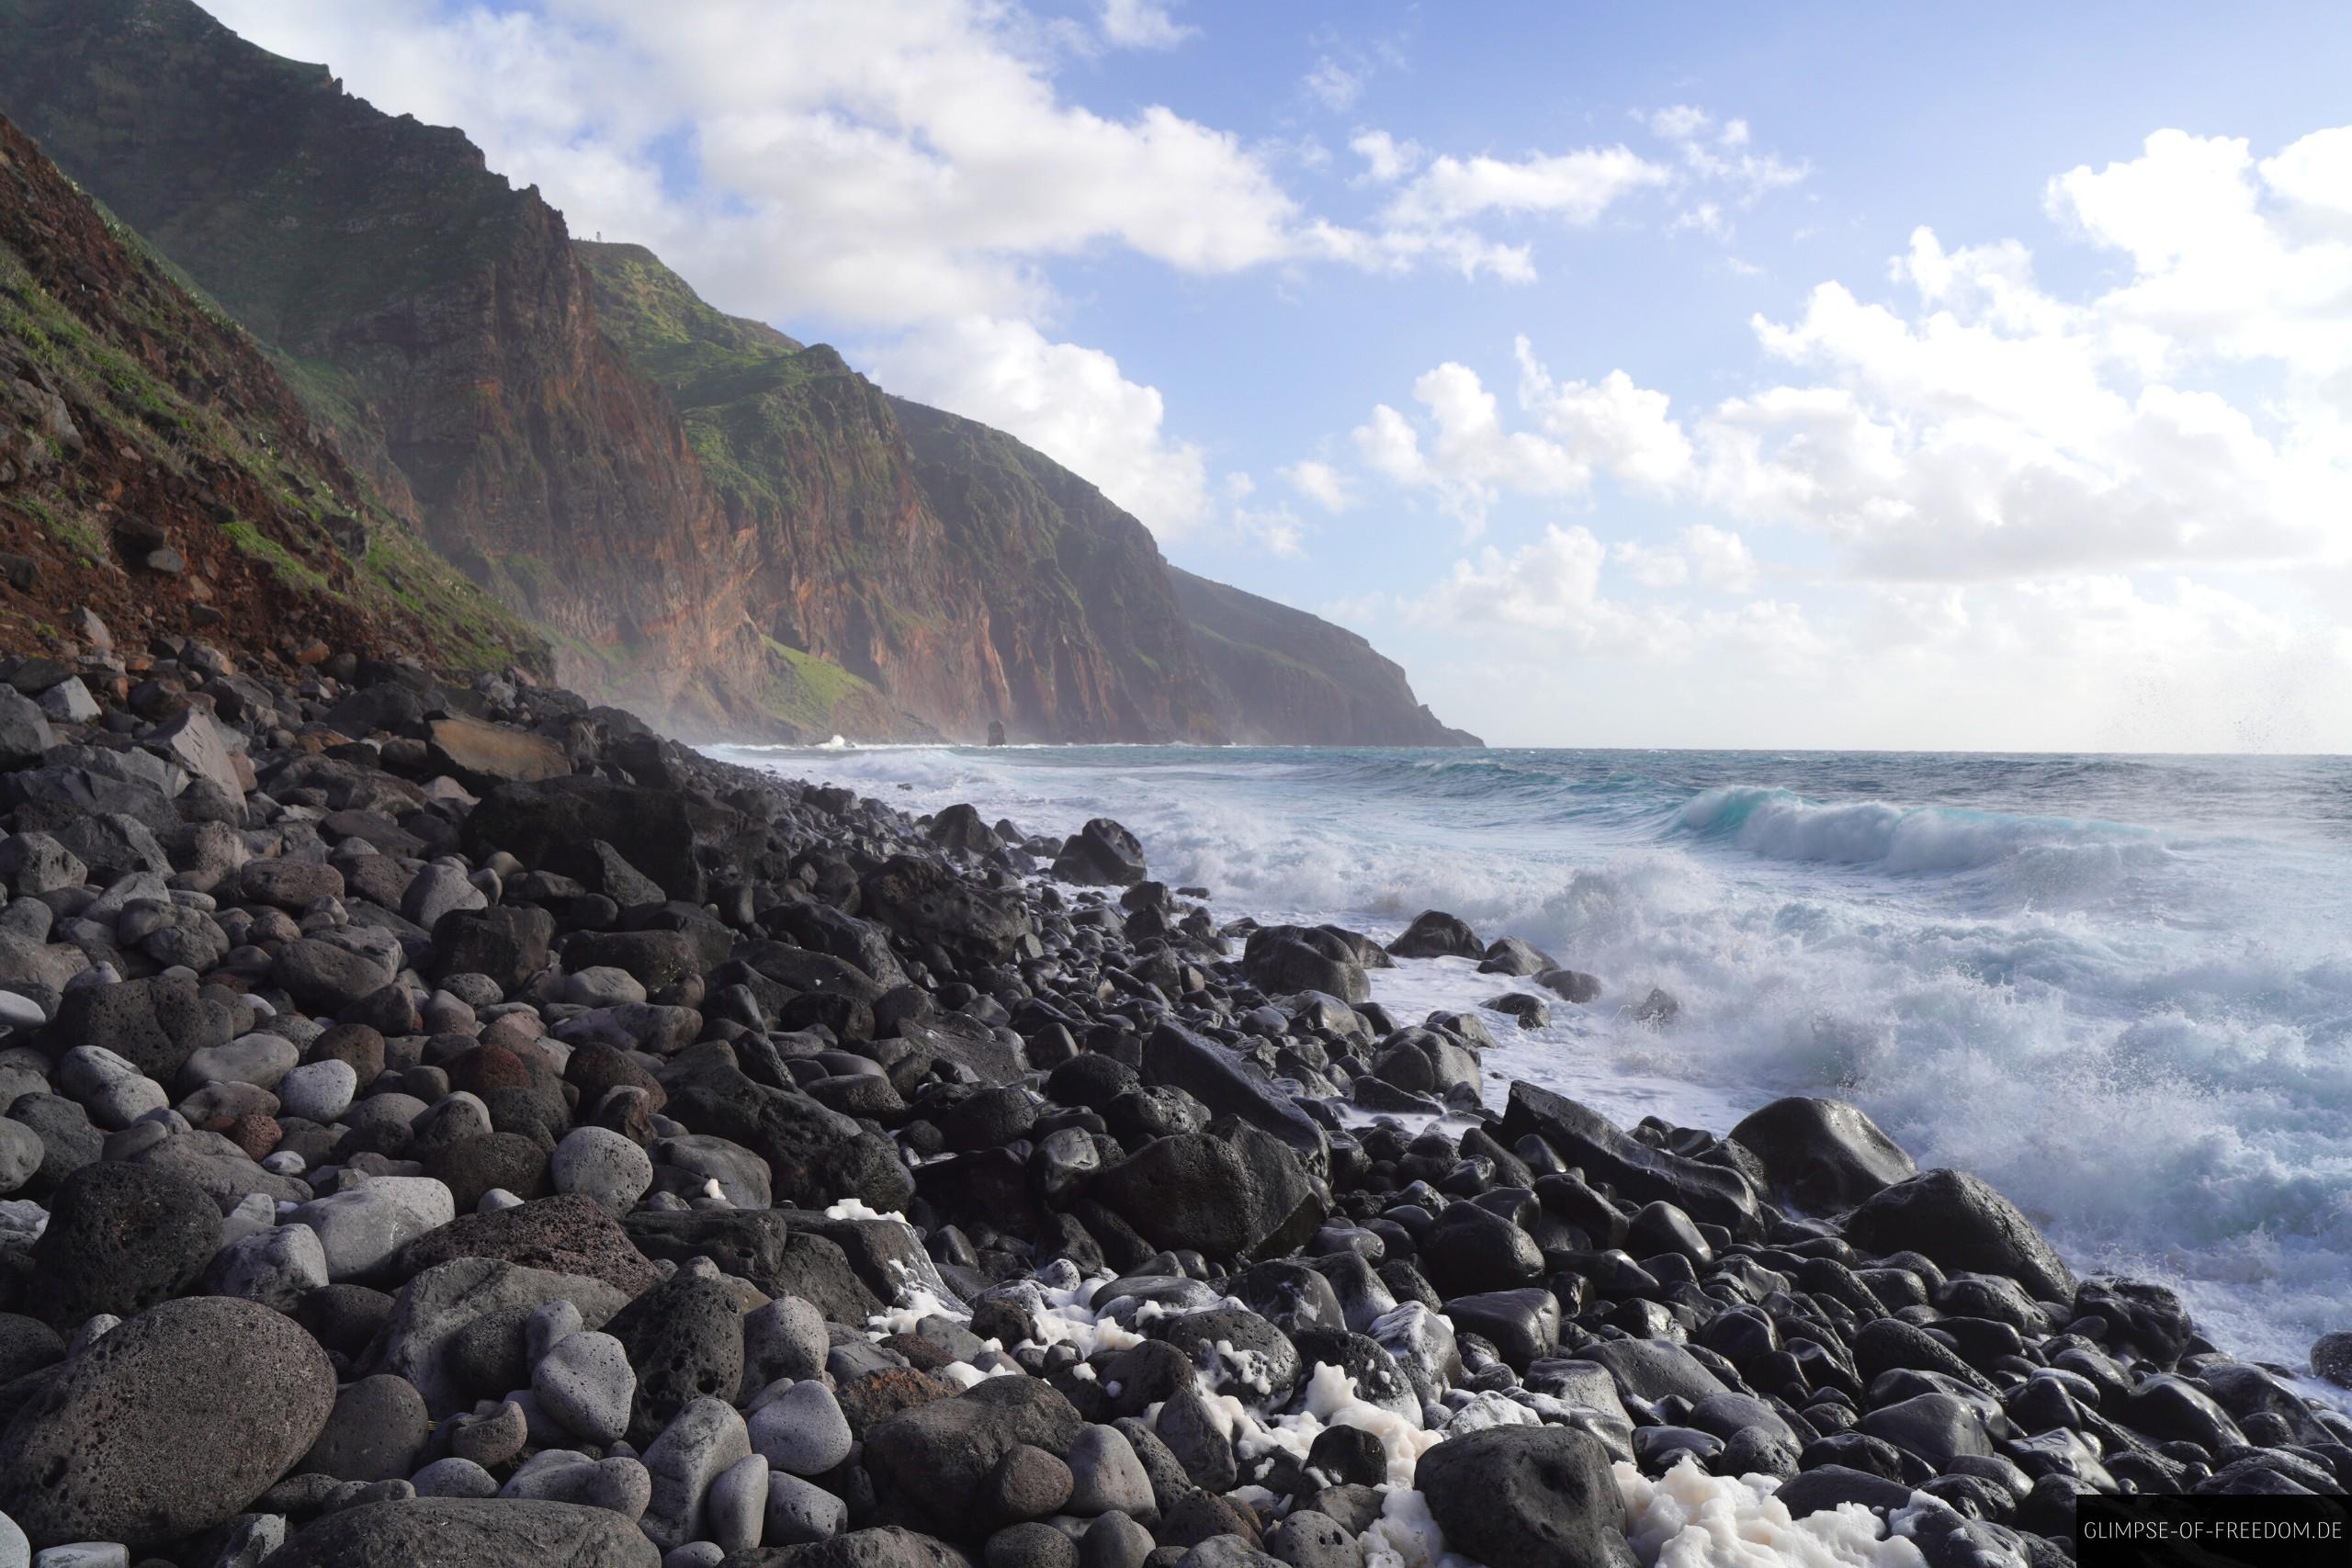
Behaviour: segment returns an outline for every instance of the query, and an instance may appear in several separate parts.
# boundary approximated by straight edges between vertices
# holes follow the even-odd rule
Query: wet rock
[[[1136,836],[1113,819],[1099,818],[1086,822],[1079,832],[1068,839],[1053,863],[1052,874],[1060,881],[1096,886],[1130,886],[1141,882],[1147,874],[1144,852]]]
[[[1859,1206],[1846,1222],[1846,1236],[1856,1247],[1879,1255],[1908,1250],[1920,1253],[1946,1269],[1979,1271],[2012,1277],[2041,1300],[2072,1301],[2075,1288],[2075,1277],[2049,1244],[2016,1207],[1979,1178],[1940,1168],[1883,1189]]]
[[[1623,1508],[1606,1452],[1590,1435],[1566,1427],[1511,1426],[1469,1433],[1439,1444],[1419,1458],[1414,1479],[1450,1548],[1493,1568],[1548,1568],[1562,1562],[1630,1566],[1634,1559],[1622,1534]]]
[[[1286,1145],[1238,1127],[1234,1138],[1186,1133],[1160,1139],[1102,1172],[1094,1188],[1095,1197],[1158,1247],[1195,1250],[1211,1257],[1269,1257],[1289,1251],[1311,1235],[1327,1213],[1326,1199]]]
[[[1699,1222],[1722,1224],[1738,1237],[1759,1238],[1764,1225],[1755,1192],[1736,1172],[1644,1145],[1577,1102],[1517,1080],[1510,1087],[1502,1131],[1507,1142],[1530,1134],[1540,1136],[1570,1164],[1582,1168],[1588,1179],[1606,1180],[1635,1201],[1670,1202]]]
[[[1742,1120],[1729,1136],[1755,1154],[1783,1200],[1808,1213],[1831,1213],[1853,1206],[1885,1188],[1918,1174],[1910,1157],[1856,1106],[1833,1100],[1792,1096],[1773,1101]]]
[[[1403,933],[1387,944],[1386,951],[1393,956],[1403,958],[1430,958],[1451,956],[1483,959],[1487,949],[1465,921],[1443,911],[1425,910],[1415,917]]]
[[[1068,1454],[1083,1424],[1066,1398],[1046,1385],[1026,1377],[989,1379],[956,1398],[936,1400],[889,1417],[868,1430],[865,1439],[866,1464],[885,1502],[910,1524],[950,1539],[974,1540],[989,1477],[1013,1445],[1026,1443],[1058,1456]]]

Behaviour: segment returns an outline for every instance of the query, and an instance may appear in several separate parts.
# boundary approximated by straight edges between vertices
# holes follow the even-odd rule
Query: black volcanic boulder
[[[1414,1481],[1444,1536],[1446,1548],[1493,1568],[1631,1568],[1635,1560],[1623,1535],[1624,1507],[1606,1450],[1597,1438],[1572,1427],[1505,1426],[1462,1434],[1429,1449],[1418,1461]]]
[[[926,832],[931,841],[944,849],[975,856],[984,856],[1005,846],[1004,841],[982,818],[975,807],[967,804],[956,804],[944,808],[933,818]]]
[[[1035,946],[1035,930],[1025,905],[1018,894],[990,888],[967,878],[939,861],[899,854],[865,877],[860,886],[862,912],[872,919],[912,941],[934,943],[953,956],[991,964],[1001,964]]]
[[[1259,928],[1249,935],[1242,959],[1243,976],[1256,987],[1272,996],[1308,991],[1321,992],[1352,1004],[1370,1000],[1370,984],[1357,947],[1333,928],[1281,925]]]
[[[1104,1170],[1095,1182],[1092,1196],[1158,1247],[1172,1250],[1193,1249],[1212,1258],[1277,1256],[1293,1250],[1311,1237],[1329,1208],[1326,1194],[1287,1145],[1248,1123],[1228,1120],[1204,1133],[1179,1134],[1156,1140],[1133,1156]]]
[[[1864,1201],[1844,1222],[1848,1241],[1862,1252],[1880,1256],[1902,1250],[1916,1250],[1946,1269],[2000,1274],[2016,1280],[2038,1299],[2070,1303],[2077,1287],[2072,1272],[2028,1219],[2003,1196],[1978,1178],[1946,1168],[1939,1168],[1886,1188]]]
[[[1601,988],[1600,980],[1594,976],[1568,968],[1545,968],[1533,975],[1536,982],[1566,1000],[1580,1005],[1588,1004],[1598,998]]]
[[[1557,968],[1556,960],[1520,938],[1506,936],[1488,943],[1477,970],[1483,974],[1499,974],[1516,977],[1529,977]]]
[[[510,995],[526,981],[548,967],[554,931],[554,918],[543,909],[523,906],[503,906],[492,909],[453,909],[440,916],[434,928],[435,974],[476,973],[488,976]]]
[[[759,1084],[735,1066],[725,1046],[695,1046],[672,1058],[668,1114],[684,1124],[742,1145],[767,1160],[771,1169],[775,1202],[820,1208],[845,1198],[857,1197],[880,1212],[897,1212],[914,1193],[913,1182],[893,1140],[823,1106],[805,1095]]]
[[[1789,1096],[1764,1106],[1739,1122],[1729,1135],[1758,1156],[1775,1190],[1801,1209],[1815,1213],[1841,1211],[1918,1173],[1910,1156],[1856,1106],[1836,1100]]]
[[[1027,1377],[989,1378],[956,1397],[933,1400],[879,1421],[865,1433],[865,1458],[887,1517],[950,1540],[976,1540],[988,1533],[987,1488],[999,1465],[1015,1446],[1024,1444],[1065,1459],[1086,1425],[1066,1397],[1040,1380]]]
[[[306,1526],[266,1560],[269,1568],[420,1568],[425,1564],[498,1564],[502,1568],[659,1568],[662,1554],[628,1517],[607,1508],[570,1503],[498,1498],[427,1497],[372,1503],[331,1513]]]
[[[744,1356],[741,1303],[711,1265],[681,1266],[671,1277],[641,1293],[606,1323],[605,1330],[622,1344],[636,1377],[629,1428],[630,1439],[643,1447],[659,1437],[673,1416],[696,1398],[713,1397],[730,1402],[740,1391]]]
[[[197,981],[190,976],[167,974],[110,985],[87,986],[67,991],[43,1035],[57,1055],[82,1044],[98,1045],[123,1057],[146,1076],[168,1086],[195,1051],[226,1043],[234,1032],[232,1017],[225,1001],[201,995]]]
[[[791,1231],[784,1211],[719,1209],[662,1212],[645,1210],[627,1215],[621,1223],[632,1245],[649,1258],[681,1263],[696,1257],[708,1258],[724,1272],[751,1281],[772,1295],[782,1292]]]
[[[1090,886],[1130,886],[1143,881],[1147,874],[1144,851],[1133,833],[1111,818],[1093,818],[1065,841],[1052,866],[1052,874],[1057,880]]]
[[[531,867],[552,867],[584,843],[601,840],[674,898],[699,903],[706,894],[706,876],[695,853],[699,839],[728,840],[743,828],[740,816],[722,807],[697,805],[681,791],[625,785],[581,775],[507,784],[492,789],[467,817],[463,841],[468,853],[478,861],[503,849]]]
[[[122,1541],[134,1550],[184,1538],[228,1522],[307,1452],[326,1424],[336,1397],[335,1375],[325,1353],[292,1319],[257,1303],[229,1297],[189,1297],[165,1303],[112,1329],[59,1369],[46,1389],[17,1414],[0,1438],[0,1506],[39,1547],[85,1540]]]
[[[147,1165],[99,1160],[67,1176],[51,1200],[49,1224],[32,1248],[33,1266],[26,1304],[31,1314],[70,1332],[96,1313],[128,1317],[191,1289],[222,1240],[220,1211],[204,1190],[182,1177]]]
[[[2096,1315],[2109,1323],[2109,1341],[2127,1344],[2165,1369],[2175,1365],[2188,1348],[2194,1332],[2190,1317],[2176,1292],[2160,1285],[2128,1279],[2102,1278],[2083,1281],[2073,1301],[2075,1318]]]
[[[1501,1137],[1508,1144],[1532,1133],[1544,1139],[1568,1165],[1582,1168],[1588,1179],[1612,1184],[1623,1196],[1639,1202],[1664,1201],[1674,1205],[1696,1221],[1724,1225],[1738,1237],[1756,1240],[1763,1234],[1763,1218],[1757,1196],[1744,1177],[1728,1168],[1687,1158],[1642,1144],[1580,1103],[1521,1081],[1514,1081],[1510,1089]]]
[[[789,938],[803,948],[849,963],[884,988],[905,984],[906,974],[889,946],[887,933],[875,924],[825,904],[811,901],[783,904],[761,916],[762,927]]]
[[[1397,958],[1430,958],[1446,956],[1483,958],[1487,948],[1468,924],[1450,913],[1426,909],[1415,917],[1405,931],[1386,945],[1386,952]]]
[[[1257,1065],[1239,1054],[1170,1021],[1159,1025],[1147,1039],[1142,1049],[1141,1076],[1147,1085],[1178,1087],[1200,1100],[1213,1114],[1235,1116],[1278,1137],[1299,1156],[1312,1172],[1328,1168],[1328,1140],[1321,1127],[1300,1110],[1295,1098],[1273,1083]]]

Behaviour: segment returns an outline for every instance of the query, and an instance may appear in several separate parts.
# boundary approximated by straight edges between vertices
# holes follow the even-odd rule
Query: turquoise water
[[[1139,833],[1156,875],[1210,887],[1218,915],[1330,919],[1388,935],[1425,907],[1453,910],[1487,935],[1519,934],[1607,984],[1591,1009],[1559,1008],[1551,1029],[1507,1036],[1494,1069],[1563,1086],[1624,1121],[1650,1112],[1716,1130],[1777,1093],[1830,1093],[1860,1102],[1921,1161],[1978,1171],[2041,1220],[2080,1269],[2124,1269],[2174,1282],[2226,1348],[2298,1366],[2316,1334],[2352,1324],[2352,761],[2330,759],[1566,751],[1427,752],[1161,748],[968,749],[727,752],[923,810],[962,800],[1047,833],[1108,813]],[[1403,1009],[1471,1005],[1501,988],[1458,960],[1380,972],[1375,995]],[[1670,1029],[1635,1023],[1629,1010],[1657,984],[1684,1004]]]

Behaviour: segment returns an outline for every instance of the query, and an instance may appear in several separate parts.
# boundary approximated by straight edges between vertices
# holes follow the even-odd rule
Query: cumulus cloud
[[[708,0],[687,7],[649,7],[628,0],[555,0],[532,13],[389,0],[379,6],[287,7],[261,0],[213,0],[212,9],[255,41],[295,57],[331,60],[354,91],[393,111],[464,127],[502,171],[540,185],[579,230],[648,242],[727,308],[773,318],[814,315],[873,327],[981,313],[1036,315],[1052,301],[1041,264],[1112,244],[1191,274],[1224,274],[1322,252],[1295,200],[1241,138],[1155,105],[1108,116],[1069,100],[1055,79],[1060,34],[1017,7],[963,0]],[[1119,47],[1168,47],[1184,35],[1163,5],[1105,0],[1096,14],[1102,40]],[[695,176],[682,186],[664,166],[683,147]]]
[[[1671,545],[1652,545],[1623,539],[1611,547],[1611,558],[1625,566],[1632,578],[1645,588],[1663,589],[1690,585],[1712,591],[1744,593],[1754,585],[1758,573],[1756,559],[1744,540],[1737,534],[1702,524],[1685,528]]]
[[[1332,465],[1317,459],[1305,459],[1279,469],[1280,476],[1302,496],[1325,511],[1332,513],[1345,512],[1355,500],[1353,484]]]
[[[1027,321],[973,315],[908,335],[873,355],[878,378],[913,399],[943,406],[1005,430],[1080,475],[1164,537],[1179,537],[1211,525],[1216,511],[1205,456],[1197,446],[1168,435],[1161,393],[1127,378],[1114,357],[1100,350],[1051,340]],[[1295,527],[1273,532],[1296,549]]]
[[[1838,685],[1842,709],[1882,728],[1814,730],[1812,744],[2342,746],[2352,734],[2352,128],[2318,131],[2265,155],[2244,141],[2159,131],[2132,159],[2061,173],[2044,193],[2057,235],[2098,261],[2089,288],[2052,288],[2019,238],[1954,245],[1921,226],[1879,280],[1829,280],[1750,324],[1766,372],[1746,389],[1681,412],[1623,371],[1589,382],[1555,378],[1521,340],[1516,417],[1508,417],[1469,365],[1449,360],[1417,380],[1411,403],[1378,404],[1354,434],[1358,478],[1434,498],[1478,520],[1505,497],[1650,500],[1708,517],[1674,532],[1625,530],[1611,543],[1562,525],[1462,560],[1418,611],[1433,624],[1509,626],[1557,650],[1590,654],[1645,645],[1668,662],[1743,639]],[[1654,117],[1648,129],[1739,169],[1746,135],[1687,107]],[[1683,604],[1684,596],[1745,596],[1775,570],[1803,599]]]
[[[1174,22],[1167,6],[1150,0],[1100,0],[1100,28],[1104,40],[1114,47],[1157,50],[1173,48],[1197,30]]]
[[[1528,428],[1508,428],[1498,399],[1474,369],[1451,360],[1424,374],[1413,385],[1413,398],[1423,411],[1418,420],[1384,403],[1352,434],[1353,446],[1364,465],[1398,486],[1428,492],[1473,535],[1483,527],[1488,508],[1504,496],[1552,498],[1579,495],[1604,471],[1640,490],[1668,493],[1682,482],[1693,460],[1690,441],[1668,412],[1668,399],[1614,370],[1597,382],[1556,380],[1521,336],[1514,345],[1520,369],[1515,399]]]
[[[2352,136],[2329,130],[2258,161],[2244,141],[2158,133],[2132,162],[2064,174],[2049,186],[2049,207],[2074,237],[2129,258],[2130,276],[2087,297],[2061,298],[2040,284],[2030,250],[2015,239],[1951,247],[1923,226],[1888,266],[1893,295],[1875,299],[1835,280],[1815,286],[1793,316],[1753,320],[1755,341],[1788,375],[1678,420],[1664,395],[1615,370],[1597,382],[1556,381],[1522,337],[1514,346],[1524,428],[1510,429],[1472,368],[1448,361],[1414,384],[1420,422],[1383,403],[1355,435],[1364,466],[1399,486],[1433,491],[1457,513],[1478,518],[1499,496],[1574,494],[1604,468],[1633,490],[1711,506],[1727,521],[1794,526],[1830,540],[1850,576],[1883,581],[1984,581],[2194,567],[2254,570],[2352,557]],[[1621,559],[1661,584],[1688,579],[1682,555],[1636,544]],[[1702,111],[1677,108],[1653,119],[1661,135],[1724,137]]]

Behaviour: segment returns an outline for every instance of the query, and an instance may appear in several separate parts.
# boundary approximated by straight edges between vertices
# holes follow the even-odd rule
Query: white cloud
[[[1699,649],[1751,647],[1837,686],[1842,720],[1803,729],[1807,743],[2342,748],[2352,737],[2352,128],[2318,131],[2264,157],[2245,141],[2160,131],[2132,160],[2061,174],[2045,192],[2049,216],[2102,266],[2067,268],[2090,285],[2054,290],[2019,239],[1951,246],[1923,226],[1888,265],[1885,285],[1830,280],[1751,324],[1769,372],[1751,388],[1680,416],[1627,376],[1561,384],[1519,344],[1521,427],[1506,423],[1469,367],[1450,361],[1417,381],[1418,418],[1384,403],[1356,434],[1363,476],[1470,506],[1558,490],[1559,467],[1502,459],[1529,436],[1617,486],[1707,513],[1668,540],[1599,542],[1556,525],[1536,543],[1462,561],[1420,613],[1467,629],[1475,604],[1494,623],[1559,635],[1558,649],[1600,655],[1646,643],[1669,660]],[[1684,109],[1650,125],[1740,172],[1755,152],[1743,129]],[[1604,570],[1653,594],[1747,593],[1769,571],[1802,588],[1803,598],[1699,610],[1610,595]],[[1793,552],[1774,573],[1776,529],[1804,536]]]
[[[1324,55],[1302,80],[1301,85],[1327,108],[1336,112],[1343,111],[1352,107],[1361,96],[1365,85],[1364,74]]]
[[[1278,472],[1298,493],[1324,510],[1334,513],[1346,511],[1354,502],[1353,487],[1347,478],[1330,464],[1317,459],[1304,459],[1281,468]]]
[[[1415,381],[1412,397],[1426,411],[1420,423],[1388,404],[1378,405],[1351,436],[1358,457],[1377,473],[1404,488],[1427,491],[1474,536],[1482,528],[1487,509],[1505,495],[1554,498],[1579,495],[1604,471],[1645,492],[1669,493],[1684,482],[1692,461],[1691,443],[1670,413],[1665,394],[1637,386],[1624,373],[1613,371],[1596,383],[1555,381],[1522,336],[1514,345],[1520,369],[1516,402],[1532,428],[1507,429],[1498,399],[1475,370],[1455,361],[1442,364]]]
[[[1805,163],[1791,163],[1770,152],[1754,150],[1752,130],[1744,118],[1718,121],[1711,112],[1684,104],[1661,109],[1642,117],[1653,134],[1673,145],[1686,168],[1699,180],[1727,186],[1739,205],[1751,206],[1765,194],[1803,182],[1811,173]]]
[[[1174,22],[1165,6],[1150,0],[1100,0],[1100,28],[1105,41],[1114,47],[1159,50],[1171,48],[1195,33],[1195,28]]]
[[[1366,163],[1365,178],[1375,183],[1387,184],[1396,182],[1419,166],[1426,156],[1426,151],[1412,141],[1399,141],[1387,131],[1376,130],[1363,130],[1352,136],[1349,144]]]
[[[1154,105],[1113,117],[1069,101],[1056,81],[1060,34],[1018,7],[973,0],[703,0],[692,6],[645,6],[633,0],[553,0],[541,11],[496,14],[476,3],[445,13],[421,0],[386,0],[382,6],[287,7],[263,0],[213,0],[212,9],[255,41],[302,59],[330,59],[353,90],[390,110],[466,128],[499,170],[541,186],[579,231],[643,240],[729,309],[776,319],[817,316],[879,327],[974,314],[1036,314],[1053,300],[1040,264],[1110,244],[1190,273],[1223,274],[1321,253],[1295,201],[1239,137]],[[1183,35],[1160,5],[1107,0],[1097,15],[1105,40],[1127,47],[1166,47]],[[664,166],[684,146],[698,178],[681,187]]]
[[[1532,153],[1521,159],[1439,156],[1398,193],[1385,214],[1389,224],[1407,229],[1436,229],[1492,212],[1554,217],[1574,224],[1591,223],[1628,194],[1667,182],[1668,171],[1620,145],[1554,154]]]
[[[904,394],[1003,429],[1090,480],[1166,539],[1208,526],[1216,515],[1205,457],[1197,445],[1171,438],[1164,430],[1164,402],[1159,390],[1126,379],[1114,357],[1099,350],[1050,340],[1026,321],[974,316],[910,334],[874,355],[878,378]]]
[[[1456,560],[1449,574],[1419,600],[1405,606],[1408,617],[1420,624],[1507,638],[1519,652],[1633,660],[1649,666],[1674,665],[1723,653],[1785,669],[1819,657],[1830,647],[1799,604],[1766,600],[1702,610],[1667,602],[1633,603],[1611,596],[1603,578],[1610,561],[1629,559],[1623,545],[1611,549],[1583,526],[1550,525],[1536,538],[1512,551],[1487,546],[1474,558]],[[1678,586],[1692,574],[1719,575],[1731,557],[1746,555],[1737,539],[1705,530],[1713,538],[1686,539],[1679,575],[1645,571],[1661,558],[1634,552],[1628,574],[1645,587]]]
[[[1611,559],[1624,566],[1634,580],[1647,588],[1662,589],[1693,585],[1702,589],[1733,593],[1746,592],[1753,587],[1758,572],[1757,563],[1746,542],[1736,534],[1702,524],[1685,528],[1671,546],[1647,546],[1635,541],[1621,541],[1611,547]]]

